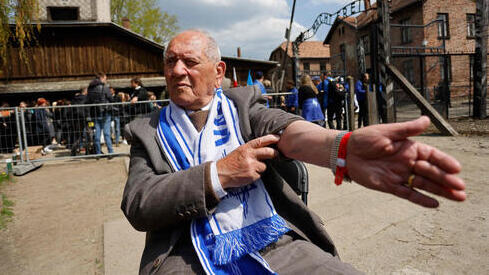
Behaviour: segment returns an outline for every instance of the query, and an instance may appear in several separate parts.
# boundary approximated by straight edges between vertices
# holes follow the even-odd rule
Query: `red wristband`
[[[335,184],[337,185],[341,185],[343,180],[345,176],[348,177],[347,173],[348,173],[346,165],[347,144],[350,137],[352,133],[350,132],[346,134],[341,139],[338,151],[336,167],[335,178]]]

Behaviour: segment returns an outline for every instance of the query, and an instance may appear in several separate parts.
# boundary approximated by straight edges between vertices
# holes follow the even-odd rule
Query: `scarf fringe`
[[[214,247],[212,252],[213,256],[213,261],[215,265],[225,265],[237,260],[243,256],[253,252],[258,251],[264,248],[268,245],[277,241],[284,234],[290,230],[285,222],[279,215],[275,214],[275,215],[239,230],[235,230],[224,234],[215,235],[215,240]]]

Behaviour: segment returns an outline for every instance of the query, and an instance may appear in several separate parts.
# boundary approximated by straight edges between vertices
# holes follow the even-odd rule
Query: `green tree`
[[[161,10],[158,6],[155,0],[111,0],[111,9],[112,21],[118,24],[122,24],[122,20],[125,18],[129,19],[131,24],[131,30],[159,43],[166,43],[175,34],[178,29],[176,16],[168,14],[168,13]]]
[[[25,47],[35,40],[34,31],[40,29],[40,24],[34,24],[38,22],[39,8],[37,0],[20,0],[16,1],[12,0],[0,0],[0,69],[0,73],[5,66],[8,52],[7,49],[13,44],[19,48],[21,58],[26,62],[28,61],[26,55]]]

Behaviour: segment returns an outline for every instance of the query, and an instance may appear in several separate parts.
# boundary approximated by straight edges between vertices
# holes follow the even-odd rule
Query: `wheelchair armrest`
[[[307,204],[307,196],[309,189],[308,171],[303,162],[296,160],[279,160],[281,161],[274,162],[273,166],[280,175],[298,195],[301,195],[304,203]]]

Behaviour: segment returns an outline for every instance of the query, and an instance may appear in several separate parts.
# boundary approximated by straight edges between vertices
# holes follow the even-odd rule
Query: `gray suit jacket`
[[[184,230],[189,231],[188,224],[192,219],[209,215],[214,211],[218,201],[206,185],[209,177],[208,172],[209,162],[183,171],[173,172],[157,140],[156,131],[159,119],[159,111],[147,117],[133,121],[126,128],[126,135],[131,141],[131,156],[128,179],[125,187],[121,208],[127,218],[136,230],[147,232],[146,245],[141,259],[140,274],[154,273],[169,254]],[[262,178],[277,211],[287,222],[292,229],[305,239],[312,242],[324,250],[336,256],[337,252],[331,240],[323,228],[323,224],[319,217],[309,210],[290,187],[282,179],[273,167],[281,163],[277,161],[269,161],[266,172],[262,174]],[[292,122],[302,118],[276,109],[268,109],[262,104],[264,100],[259,89],[254,86],[233,89],[224,92],[235,104],[238,110],[242,135],[245,141],[272,133],[276,133],[285,128]]]

